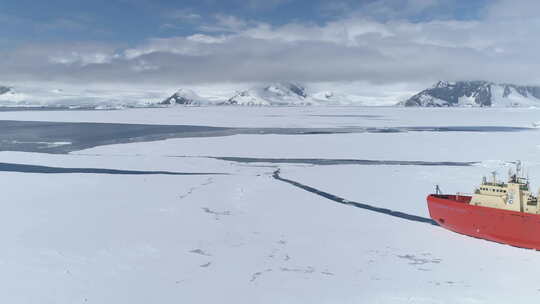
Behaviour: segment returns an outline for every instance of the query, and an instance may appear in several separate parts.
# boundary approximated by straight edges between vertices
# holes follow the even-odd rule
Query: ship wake
[[[301,189],[320,196],[338,203],[351,206],[394,217],[410,221],[419,222],[439,226],[436,222],[432,219],[410,214],[385,208],[378,207],[363,203],[356,202],[345,199],[338,196],[312,187],[280,176],[280,169],[274,171],[273,176],[274,179],[287,183]]]

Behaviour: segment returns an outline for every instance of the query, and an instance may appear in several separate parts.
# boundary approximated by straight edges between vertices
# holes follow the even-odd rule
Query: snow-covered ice
[[[421,303],[518,303],[534,301],[539,291],[535,278],[540,269],[540,255],[537,251],[521,249],[460,235],[426,223],[411,221],[341,204],[274,178],[273,173],[280,168],[280,176],[354,202],[364,203],[428,218],[425,197],[438,183],[445,192],[470,192],[485,174],[497,169],[503,176],[512,160],[521,159],[527,167],[534,187],[540,186],[540,148],[538,128],[527,130],[503,132],[414,132],[290,135],[266,135],[248,134],[218,137],[186,138],[101,146],[64,155],[0,151],[1,163],[36,165],[57,168],[78,168],[205,173],[201,175],[57,173],[51,174],[0,171],[0,181],[4,187],[3,219],[0,223],[3,248],[0,252],[0,282],[4,288],[0,300],[6,303]],[[92,111],[0,112],[0,119],[39,121],[69,121],[197,125],[231,127],[321,127],[490,126],[529,127],[538,120],[540,109],[420,109],[341,107],[315,108],[175,107],[163,109],[138,109],[101,112]],[[220,160],[210,157],[294,158],[477,162],[470,166],[368,165],[317,165],[271,162],[247,163]]]

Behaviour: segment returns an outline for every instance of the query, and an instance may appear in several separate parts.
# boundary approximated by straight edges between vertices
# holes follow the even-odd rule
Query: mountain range
[[[401,106],[412,107],[448,107],[452,106],[471,107],[517,107],[540,106],[540,87],[534,86],[523,86],[512,84],[500,84],[484,81],[462,81],[454,82],[440,81],[432,87],[424,90],[404,101],[397,104]]]
[[[525,107],[540,106],[540,87],[534,86],[524,86],[512,84],[501,84],[485,81],[459,81],[455,82],[439,81],[435,85],[416,94],[404,101],[399,102],[396,106],[415,107]],[[264,86],[260,86],[238,92],[233,96],[223,100],[211,101],[200,96],[190,90],[182,89],[160,103],[164,105],[178,104],[187,105],[206,105],[210,104],[225,105],[252,105],[272,106],[295,105],[362,105],[355,96],[329,91],[312,93],[303,86],[297,83],[275,83]]]
[[[292,105],[297,106],[320,105],[348,105],[356,103],[355,97],[351,95],[341,94],[337,94],[333,92],[319,92],[311,94],[307,88],[300,84],[291,82],[279,82],[266,85],[256,86],[246,90],[241,90],[236,92],[232,96],[220,99],[210,99],[202,97],[192,90],[188,89],[180,89],[172,95],[159,103],[161,105],[233,105],[256,106],[288,106]]]
[[[168,97],[164,98],[163,91],[129,90],[102,90],[88,89],[70,90],[0,86],[0,106],[78,107],[106,109],[128,107],[169,106],[179,105],[187,106],[226,105],[261,106],[299,106],[322,105],[367,105],[366,99],[374,99],[369,105],[388,105],[388,102],[376,102],[376,98],[363,97],[334,91],[317,91],[294,82],[278,82],[264,85],[260,85],[230,93],[219,93],[211,91],[212,97],[205,97],[189,88],[180,89]],[[485,81],[460,81],[454,82],[440,81],[431,87],[423,90],[409,98],[398,103],[397,106],[412,107],[540,107],[540,87],[509,84],[501,84]],[[226,91],[233,92],[232,88]]]

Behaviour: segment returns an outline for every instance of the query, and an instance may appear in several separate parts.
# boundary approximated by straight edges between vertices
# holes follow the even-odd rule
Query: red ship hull
[[[540,250],[540,215],[498,209],[479,206],[470,205],[471,196],[451,195],[441,195],[431,194],[427,198],[430,217],[441,226],[458,233],[474,237],[525,248]]]

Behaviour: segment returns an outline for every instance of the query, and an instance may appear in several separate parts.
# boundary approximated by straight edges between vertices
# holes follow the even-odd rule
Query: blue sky
[[[200,84],[294,81],[306,83],[356,83],[424,86],[441,79],[448,80],[480,79],[493,81],[538,84],[540,79],[537,55],[540,51],[537,35],[540,25],[537,15],[540,3],[534,0],[336,0],[264,0],[198,0],[175,1],[167,0],[105,0],[82,1],[54,0],[45,1],[7,0],[0,3],[0,83],[55,82],[72,84],[125,83],[139,86],[160,84],[172,86]]]
[[[402,18],[417,22],[436,19],[449,19],[464,20],[478,18],[487,0],[467,0],[449,1],[442,5],[420,7],[416,10],[410,10],[399,16],[388,14],[383,9],[385,5],[398,11],[402,9],[406,10],[407,1],[388,1],[377,7],[378,1],[370,0],[351,1],[291,0],[244,1],[240,0],[219,1],[215,0],[186,0],[182,1],[162,0],[100,0],[84,1],[54,0],[42,1],[22,0],[0,2],[0,34],[5,42],[9,41],[11,45],[27,42],[46,41],[62,42],[69,41],[113,41],[119,43],[134,44],[149,38],[160,37],[171,37],[201,32],[200,25],[215,22],[216,16],[232,16],[245,20],[251,20],[276,25],[281,25],[293,22],[298,23],[319,24],[338,19],[351,12],[363,13],[367,16],[380,20],[388,20],[392,18]],[[417,1],[426,5],[431,1]]]

